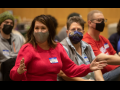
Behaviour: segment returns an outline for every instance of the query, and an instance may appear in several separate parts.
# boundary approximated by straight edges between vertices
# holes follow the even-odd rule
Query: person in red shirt
[[[117,58],[118,56],[116,53],[116,52],[112,46],[108,39],[107,39],[101,35],[99,34],[102,32],[103,32],[105,25],[105,21],[106,23],[107,19],[105,19],[103,14],[102,12],[97,10],[94,10],[90,12],[89,13],[87,17],[88,25],[88,32],[84,35],[82,40],[86,42],[91,45],[92,48],[94,52],[95,56],[97,56],[102,53],[105,53],[103,54],[102,55],[103,59],[105,59],[105,55],[115,55]],[[110,73],[106,73],[108,74],[108,77],[106,77],[107,79],[111,77],[112,78],[108,80],[114,80],[118,77],[120,76],[120,67],[119,67],[120,65],[114,65],[114,64],[112,65],[112,63],[110,63],[111,65],[108,65],[101,70],[103,74],[107,72],[108,72]],[[109,60],[109,62],[114,62],[113,61],[113,60]],[[112,71],[110,72],[108,71]]]
[[[11,69],[10,74],[10,78],[14,81],[57,81],[57,75],[60,71],[61,69],[67,76],[72,77],[77,77],[75,76],[81,77],[86,75],[90,72],[102,69],[107,65],[107,62],[105,60],[97,62],[96,59],[92,61],[92,63],[87,65],[83,64],[79,66],[76,65],[68,56],[65,50],[61,44],[54,41],[55,34],[55,30],[54,25],[51,18],[49,16],[45,15],[41,15],[36,17],[35,18],[32,22],[31,26],[27,33],[27,38],[26,42],[21,48],[18,54],[14,67]]]

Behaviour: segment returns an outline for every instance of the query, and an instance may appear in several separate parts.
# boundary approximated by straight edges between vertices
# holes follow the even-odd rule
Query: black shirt
[[[7,40],[11,46],[11,39],[12,38],[8,39]]]
[[[109,38],[109,40],[113,47],[116,52],[118,53],[117,48],[117,46],[120,36],[118,33],[116,33],[112,34]]]

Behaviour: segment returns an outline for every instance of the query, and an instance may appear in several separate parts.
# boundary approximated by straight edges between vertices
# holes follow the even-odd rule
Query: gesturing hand
[[[118,54],[120,57],[120,52]]]
[[[102,69],[107,65],[108,65],[106,60],[100,61],[98,63],[97,58],[95,58],[90,65],[90,66],[91,71],[101,70]]]
[[[28,70],[24,68],[26,67],[24,62],[24,58],[23,57],[20,63],[19,68],[17,70],[18,74],[21,74],[25,72],[26,71]]]

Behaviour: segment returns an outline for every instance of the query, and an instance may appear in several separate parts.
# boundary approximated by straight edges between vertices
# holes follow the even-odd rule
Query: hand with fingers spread
[[[97,58],[96,58],[91,62],[90,67],[91,71],[94,71],[103,69],[104,67],[108,65],[106,60],[100,61],[98,63]]]
[[[18,74],[21,74],[25,72],[26,71],[28,70],[24,68],[26,67],[24,62],[24,58],[23,57],[20,63],[19,68],[17,70]]]

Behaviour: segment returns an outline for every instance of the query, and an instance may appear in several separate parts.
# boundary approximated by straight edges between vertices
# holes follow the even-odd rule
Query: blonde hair
[[[101,11],[97,10],[93,10],[89,12],[87,16],[87,21],[94,19],[93,18],[94,13],[103,13]]]

